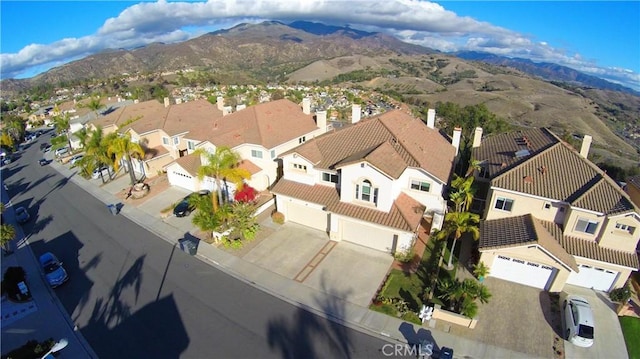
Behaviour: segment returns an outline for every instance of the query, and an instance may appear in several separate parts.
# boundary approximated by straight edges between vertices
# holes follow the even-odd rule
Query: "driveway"
[[[554,358],[554,338],[560,334],[561,326],[560,314],[554,309],[558,306],[552,303],[549,293],[530,287],[494,278],[488,277],[483,281],[492,295],[487,304],[478,303],[479,307],[478,322],[474,330],[455,325],[450,325],[450,333],[496,346],[527,354],[533,357],[548,358]],[[560,338],[557,343],[561,343]]]
[[[277,228],[270,236],[263,240],[243,256],[243,260],[248,261],[286,277],[327,293],[340,297],[360,306],[368,306],[385,276],[393,260],[391,256],[381,252],[345,242],[335,242],[329,241],[327,234],[321,231],[293,223],[287,223]]]
[[[607,294],[589,289],[570,285],[566,285],[561,297],[561,304],[567,294],[578,295],[586,299],[590,303],[594,316],[594,343],[592,347],[588,348],[582,348],[565,341],[565,348],[566,358],[628,358],[626,347],[623,336],[618,317],[615,311],[616,306],[609,300]],[[563,329],[566,327],[563,319]]]

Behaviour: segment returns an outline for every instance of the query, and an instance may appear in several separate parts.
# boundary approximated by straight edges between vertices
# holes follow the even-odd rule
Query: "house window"
[[[617,222],[615,228],[619,230],[628,232],[630,234],[634,234],[636,228],[634,226],[618,223]]]
[[[581,218],[579,218],[576,225],[575,230],[577,231],[586,233],[591,234],[595,234],[597,227],[599,223],[593,220]]]
[[[338,176],[339,175],[330,173],[324,172],[323,171],[322,176],[323,181],[334,183],[338,183]]]
[[[430,190],[430,183],[416,180],[411,180],[411,189],[427,192],[431,191]]]
[[[510,212],[512,209],[514,200],[502,197],[498,197],[494,208],[497,209]]]
[[[187,141],[187,148],[190,150],[195,150],[195,145],[193,141]]]
[[[271,159],[274,159],[276,156],[276,152],[275,150],[271,150],[270,153]]]
[[[306,137],[304,136],[303,136],[299,138],[299,144],[301,144],[305,142],[306,141]]]
[[[255,158],[259,158],[259,159],[263,158],[263,156],[262,151],[258,150],[251,150],[251,156]]]
[[[362,182],[356,185],[356,199],[368,202],[372,202],[377,205],[378,193],[378,188],[373,188],[371,182],[368,180],[363,180]]]
[[[162,143],[165,145],[169,145],[169,138],[167,137],[162,137]]]
[[[306,172],[307,168],[307,166],[305,165],[294,163],[293,166],[294,169]]]
[[[551,207],[551,203],[547,202],[545,202],[544,207],[545,210],[549,210]]]
[[[178,137],[173,137],[173,143],[174,145],[178,145],[180,142],[180,138]]]

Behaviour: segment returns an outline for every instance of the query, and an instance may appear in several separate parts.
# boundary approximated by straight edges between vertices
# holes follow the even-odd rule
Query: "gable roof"
[[[369,222],[409,232],[414,232],[418,227],[426,207],[402,192],[394,202],[391,209],[388,213],[383,211],[343,202],[340,201],[339,193],[335,187],[320,185],[308,185],[284,179],[280,179],[274,186],[271,191],[276,194],[295,198],[324,206],[326,211]]]
[[[542,247],[563,263],[566,266],[577,272],[578,268],[574,258],[560,245],[554,236],[549,233],[538,219],[534,218],[530,213],[526,215],[485,221],[481,221],[480,226],[480,230],[479,249],[483,250],[507,248],[536,244]]]
[[[174,164],[177,164],[193,177],[197,177],[197,172],[201,165],[201,156],[193,153],[184,156],[179,158],[168,164],[163,167],[166,168]]]
[[[318,129],[313,115],[304,114],[300,106],[287,99],[282,99],[249,107],[223,117],[215,118],[210,129],[206,134],[208,139],[217,146],[226,146],[232,148],[242,144],[255,144],[270,149]]]
[[[493,178],[522,162],[528,158],[561,141],[552,132],[545,128],[536,128],[522,131],[515,131],[493,135],[483,139],[480,146],[472,149],[472,158],[479,161],[483,161],[485,167],[489,174],[489,178]],[[523,156],[516,156],[517,153]]]
[[[491,182],[491,186],[541,197],[553,199],[565,202],[577,207],[605,214],[612,214],[635,211],[635,207],[620,187],[601,170],[563,142],[559,142],[532,156],[496,177]]]
[[[298,147],[283,154],[296,153],[310,161],[318,168],[334,170],[343,165],[357,161],[366,160],[392,177],[396,178],[408,167],[422,168],[443,182],[447,183],[455,156],[455,148],[437,130],[428,128],[421,120],[416,119],[401,110],[393,110],[376,117],[362,120],[355,124],[323,135],[309,141]]]

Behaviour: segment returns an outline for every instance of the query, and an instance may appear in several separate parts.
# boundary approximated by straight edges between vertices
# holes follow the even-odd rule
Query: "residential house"
[[[487,181],[488,187],[479,243],[480,258],[490,269],[489,275],[495,277],[555,292],[561,291],[568,284],[606,291],[623,286],[631,273],[638,269],[638,257],[635,252],[640,236],[640,217],[638,209],[616,183],[587,158],[591,141],[591,136],[585,136],[579,153],[547,129],[534,129],[495,135],[482,140],[482,129],[477,128],[473,142],[472,157],[481,162],[482,169],[475,174],[479,182]]]
[[[460,130],[455,137],[459,140],[454,147],[433,125],[436,112],[431,112],[429,125],[399,110],[394,110],[372,118],[361,119],[360,107],[355,105],[352,112],[352,124],[307,141],[299,146],[281,155],[283,176],[271,190],[276,196],[277,210],[284,214],[285,220],[301,224],[327,232],[332,241],[347,241],[392,254],[409,251],[419,229],[426,222],[422,219],[436,212],[443,214],[447,206],[443,196],[444,189],[450,178],[459,143]]]
[[[246,183],[260,191],[267,189],[278,179],[279,162],[277,156],[325,132],[327,128],[326,112],[318,112],[315,116],[311,114],[310,99],[304,99],[302,107],[286,99],[282,99],[245,108],[241,106],[233,113],[218,100],[217,107],[218,115],[214,116],[198,131],[190,131],[183,136],[188,155],[180,158],[166,166],[169,182],[174,185],[193,190],[205,189],[214,190],[214,181],[210,178],[198,179],[197,170],[203,163],[204,157],[192,154],[196,149],[201,148],[212,153],[220,146],[228,147],[240,155],[243,160],[239,165],[249,171],[253,176]]]

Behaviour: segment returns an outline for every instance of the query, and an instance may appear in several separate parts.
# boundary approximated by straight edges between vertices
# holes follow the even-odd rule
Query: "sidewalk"
[[[25,303],[15,303],[3,297],[1,309],[2,317],[1,323],[2,331],[2,353],[5,354],[12,350],[20,347],[30,340],[42,341],[52,338],[55,342],[65,337],[68,341],[68,345],[57,354],[57,358],[98,358],[80,332],[74,330],[74,325],[62,304],[46,281],[40,269],[38,261],[31,250],[20,225],[16,224],[13,206],[8,206],[3,215],[4,220],[16,228],[16,238],[10,244],[10,250],[14,253],[7,255],[2,254],[2,274],[10,266],[22,266],[26,272],[27,278],[27,284],[32,296],[32,300]],[[8,193],[2,188],[2,203],[7,203],[9,199]]]
[[[454,349],[456,357],[482,358],[532,358],[529,355],[459,337],[433,329],[426,322],[424,326],[415,325],[387,315],[370,310],[366,307],[356,305],[346,300],[332,290],[320,291],[303,284],[287,278],[221,250],[214,246],[202,242],[198,245],[196,257],[234,277],[294,305],[353,329],[400,343],[416,343],[423,339],[433,340],[437,348],[445,346]],[[158,217],[153,216],[132,206],[124,205],[120,213],[139,225],[162,238],[171,244],[175,244],[184,237],[184,231],[170,225]],[[63,175],[105,204],[113,204],[120,203],[120,199],[114,195],[78,176],[70,176],[74,172],[56,162],[50,165]]]

